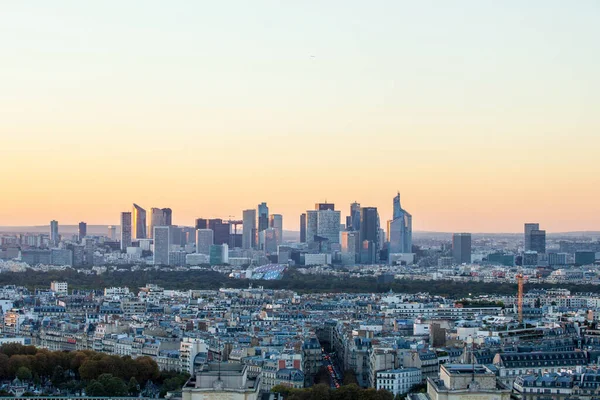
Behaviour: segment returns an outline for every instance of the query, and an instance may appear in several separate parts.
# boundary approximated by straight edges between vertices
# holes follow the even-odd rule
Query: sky
[[[413,214],[413,230],[485,232],[520,232],[524,222],[538,222],[549,231],[600,230],[600,40],[600,3],[594,0],[562,1],[545,0],[373,1],[330,0],[274,1],[121,1],[0,1],[0,226],[46,224],[53,218],[61,223],[118,224],[119,212],[130,210],[133,201],[143,207],[171,207],[175,224],[192,225],[195,217],[241,217],[242,211],[266,200],[272,213],[284,214],[284,229],[298,230],[300,213],[327,199],[346,215],[352,201],[379,208],[382,222],[391,217],[393,196],[400,190],[403,207]]]

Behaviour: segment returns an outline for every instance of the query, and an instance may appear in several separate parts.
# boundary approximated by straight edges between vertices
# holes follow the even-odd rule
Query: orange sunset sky
[[[62,224],[118,224],[119,212],[130,210],[133,201],[145,208],[171,207],[175,224],[192,226],[194,217],[241,217],[242,211],[266,200],[272,213],[282,213],[286,230],[298,230],[300,213],[319,202],[330,201],[347,216],[351,201],[379,208],[382,222],[391,217],[393,195],[400,190],[403,207],[412,213],[414,230],[486,232],[520,232],[524,222],[538,222],[548,231],[600,230],[600,24],[600,3],[593,1],[474,1],[304,1],[298,2],[246,1],[116,2],[12,2],[3,5],[0,27],[0,226],[42,225],[55,218]]]

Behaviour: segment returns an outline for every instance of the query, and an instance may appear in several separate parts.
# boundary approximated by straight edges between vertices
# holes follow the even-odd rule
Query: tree
[[[125,396],[128,394],[128,390],[127,386],[123,380],[110,374],[103,374],[98,377],[98,382],[102,384],[106,396]]]
[[[129,395],[133,396],[137,396],[138,395],[140,391],[140,387],[139,384],[136,379],[132,376],[129,381],[127,388]]]
[[[93,380],[87,385],[86,390],[86,395],[88,396],[92,396],[96,397],[105,396],[104,386],[99,382],[95,380]]]
[[[16,376],[19,380],[24,381],[28,381],[32,379],[32,374],[30,369],[24,366],[20,366],[16,372]]]

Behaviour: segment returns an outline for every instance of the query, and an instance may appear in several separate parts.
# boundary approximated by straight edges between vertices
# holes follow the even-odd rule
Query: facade
[[[360,203],[356,202],[350,204],[350,208],[349,223],[347,223],[346,230],[353,231],[360,231],[361,215],[361,208]]]
[[[454,233],[453,236],[452,250],[454,261],[458,264],[471,263],[471,241],[472,241],[470,233]]]
[[[305,227],[306,235],[306,243],[314,243],[316,239],[317,235],[318,217],[318,210],[308,210],[305,215],[306,215],[306,229]]]
[[[171,246],[171,227],[167,226],[155,226],[154,229],[154,265],[169,265],[169,254]]]
[[[150,237],[153,237],[154,227],[159,226],[168,226],[172,225],[172,210],[169,208],[158,208],[152,207],[150,214],[150,224],[148,234],[149,232]]]
[[[242,241],[242,248],[247,249],[255,249],[257,245],[257,229],[256,210],[253,209],[243,210],[243,218]]]
[[[120,221],[121,235],[120,246],[121,244],[121,251],[126,251],[128,246],[129,248],[132,243],[132,212],[122,212]]]
[[[50,223],[50,240],[53,246],[57,246],[60,240],[58,228],[58,221],[54,220],[53,219]]]
[[[307,233],[307,215],[308,214],[304,213],[300,215],[300,242],[302,243],[306,243]]]
[[[227,222],[225,222],[221,219],[209,219],[208,224],[208,229],[213,230],[214,240],[214,244],[229,244],[230,238],[230,224]]]
[[[239,363],[206,363],[197,368],[194,374],[182,389],[182,400],[219,400],[223,399],[232,400],[257,400],[259,397],[260,383],[260,375],[253,378],[249,377],[248,373],[249,366]]]
[[[318,211],[317,228],[317,236],[326,240],[329,244],[336,243],[340,243],[340,223],[341,215],[340,211],[330,210],[332,209],[327,209]]]
[[[530,251],[532,250],[531,245],[531,232],[535,230],[539,230],[539,223],[525,223],[524,226],[524,251]]]
[[[269,210],[266,202],[262,202],[264,203],[259,204],[257,208],[258,212],[258,232],[261,232],[269,227]]]
[[[51,291],[61,294],[67,294],[68,292],[68,284],[67,282],[63,282],[53,281],[50,286]]]
[[[360,236],[360,232],[356,231],[343,231],[341,234],[341,241],[342,265],[354,265],[359,259],[360,251],[361,247]]]
[[[180,356],[179,358],[181,364],[179,370],[182,372],[188,372],[191,376],[194,372],[194,362],[200,353],[200,357],[208,358],[208,347],[204,341],[200,339],[186,337],[181,340],[179,352]]]
[[[147,238],[147,234],[146,229],[147,229],[146,218],[146,213],[145,209],[134,203],[132,209],[132,229],[133,229],[132,233],[133,239],[143,239]]]
[[[117,240],[116,230],[116,226],[111,226],[108,226],[107,233],[108,238],[112,241],[115,240]]]
[[[361,263],[374,263],[376,259],[375,255],[376,251],[379,247],[379,217],[377,207],[363,207],[361,210],[360,235],[360,239],[363,244],[363,251],[366,255],[361,257]],[[364,243],[366,241],[370,243],[368,245]],[[369,250],[365,252],[366,249],[367,247]]]
[[[393,219],[388,222],[388,232],[389,252],[390,254],[399,253],[412,253],[412,215],[401,207],[399,192],[393,200]]]
[[[417,368],[403,368],[376,372],[376,390],[386,390],[393,393],[394,396],[401,395],[409,392],[412,387],[421,383],[422,379],[421,370]]]
[[[73,266],[73,251],[68,249],[61,249],[55,248],[57,249],[51,249],[51,264],[58,266]]]
[[[214,243],[214,232],[210,229],[196,229],[196,253],[206,254],[210,254],[210,248]]]
[[[275,229],[275,230],[277,245],[281,244],[283,241],[283,218],[281,214],[273,214],[271,215],[270,216],[270,220],[269,227]]]
[[[84,222],[80,222],[78,225],[78,240],[80,241],[87,236],[87,224]]]
[[[208,220],[204,218],[197,218],[195,221],[195,229],[208,229]]]
[[[495,374],[482,365],[460,364],[445,364],[440,367],[439,379],[431,377],[427,379],[427,394],[430,400],[467,400],[471,399],[484,400],[510,400],[511,396],[511,388],[498,381]]]
[[[211,245],[209,250],[210,264],[213,265],[220,265],[229,263],[228,254],[228,244],[223,244],[221,245]]]
[[[535,251],[539,254],[544,254],[546,251],[546,230],[532,230],[530,234],[531,251]]]

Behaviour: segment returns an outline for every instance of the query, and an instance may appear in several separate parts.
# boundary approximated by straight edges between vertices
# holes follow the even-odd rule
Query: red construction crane
[[[518,285],[518,297],[517,301],[518,309],[518,317],[519,323],[523,323],[523,288],[524,278],[522,273],[518,273],[516,276],[517,281]]]

